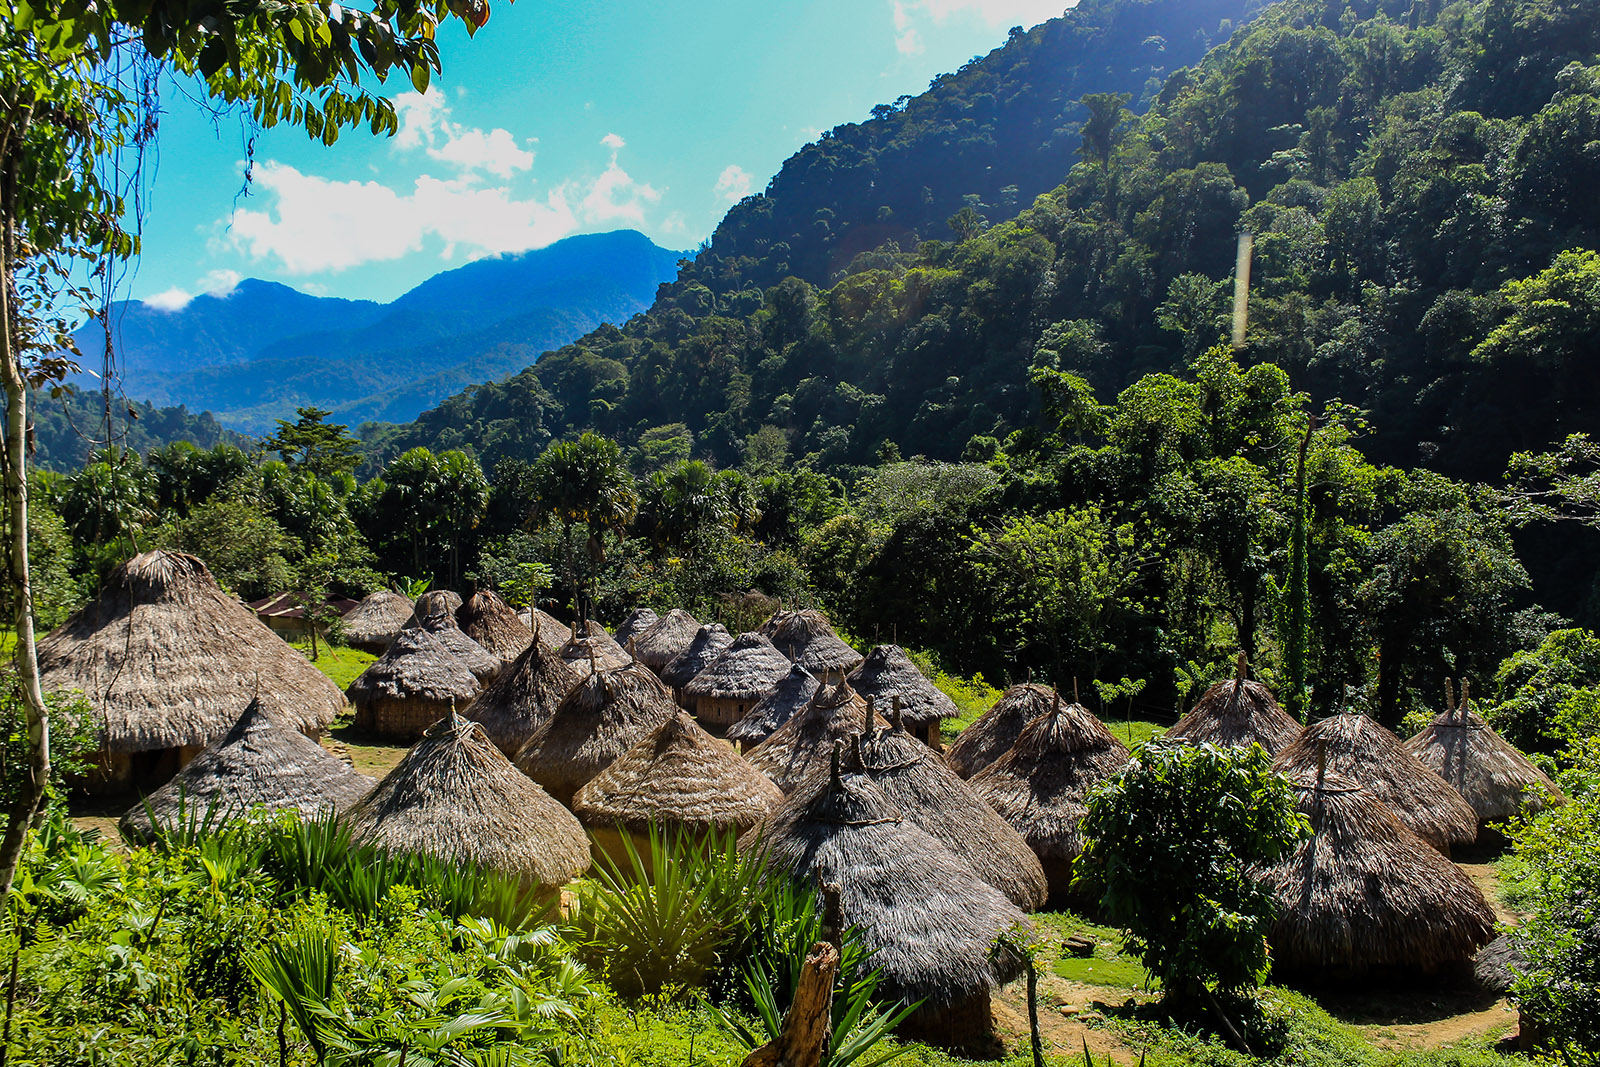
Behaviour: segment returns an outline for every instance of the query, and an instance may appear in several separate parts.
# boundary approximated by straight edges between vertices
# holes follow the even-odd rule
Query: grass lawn
[[[343,646],[331,646],[319,640],[318,645],[318,657],[311,662],[343,690],[377,658],[374,654]],[[296,642],[292,645],[310,659],[311,651],[309,642]]]

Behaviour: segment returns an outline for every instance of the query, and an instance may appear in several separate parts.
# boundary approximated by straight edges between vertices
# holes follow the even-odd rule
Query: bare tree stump
[[[780,1034],[776,1039],[753,1050],[743,1061],[742,1067],[820,1067],[831,1032],[831,997],[840,962],[839,949],[826,942],[817,942],[812,947],[805,960],[793,1003],[785,1014]]]

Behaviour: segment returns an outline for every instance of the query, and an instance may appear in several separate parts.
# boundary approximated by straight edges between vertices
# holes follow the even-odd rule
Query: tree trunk
[[[826,1052],[832,1028],[831,1003],[834,983],[840,963],[839,949],[824,941],[814,944],[806,957],[793,1002],[784,1016],[781,1032],[778,1037],[752,1051],[743,1062],[742,1067],[819,1067]]]

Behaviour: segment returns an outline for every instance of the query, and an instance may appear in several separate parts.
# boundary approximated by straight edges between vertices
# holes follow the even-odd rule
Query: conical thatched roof
[[[659,673],[677,656],[689,648],[701,625],[683,609],[672,608],[654,624],[634,637],[633,652],[638,660]]]
[[[481,684],[486,684],[496,676],[504,664],[498,657],[490,653],[461,630],[452,614],[441,612],[434,612],[422,618],[419,627],[434,637],[442,646],[468,669]]]
[[[1478,947],[1493,937],[1494,916],[1480,891],[1465,873],[1403,825],[1383,802],[1351,779],[1331,772],[1320,777],[1316,769],[1294,773],[1298,809],[1310,818],[1315,836],[1301,843],[1290,857],[1264,870],[1264,879],[1277,899],[1279,914],[1268,937],[1278,969],[1301,972],[1328,969],[1357,973],[1373,968],[1437,971],[1468,963]]]
[[[676,689],[683,689],[697,675],[719,657],[733,642],[733,636],[720,624],[712,623],[700,627],[686,649],[671,660],[659,673],[663,682]]]
[[[353,837],[391,851],[414,852],[473,862],[549,886],[562,885],[589,867],[589,842],[576,818],[521,772],[491,743],[479,725],[452,714],[429,728],[425,735],[348,815]]]
[[[522,623],[513,609],[491,590],[483,589],[474,593],[455,613],[455,619],[462,632],[491,655],[507,663],[517,658],[533,641],[532,631]]]
[[[41,685],[44,691],[81,691],[105,726],[101,747],[108,752],[137,752],[207,744],[226,733],[258,690],[274,693],[295,728],[308,733],[323,730],[345,706],[344,696],[325,675],[266,626],[244,605],[222,591],[199,558],[184,553],[158,550],[137,555],[113,571],[99,597],[37,643]]]
[[[772,691],[789,672],[791,664],[764,636],[752,632],[742,634],[718,657],[683,688],[686,696],[716,700],[744,700],[757,701]]]
[[[411,618],[407,621],[407,626],[420,625],[421,621],[431,615],[442,612],[453,616],[464,602],[458,593],[448,590],[430,590],[420,595],[416,600]]]
[[[620,824],[628,830],[644,833],[651,823],[668,827],[686,827],[695,831],[736,829],[743,832],[766,817],[783,799],[782,791],[729,747],[701,729],[687,713],[680,711],[631,747],[575,793],[573,810],[588,827],[603,828]]]
[[[620,647],[627,649],[630,641],[636,639],[660,620],[660,616],[652,609],[645,607],[633,609],[617,628],[614,637]]]
[[[487,735],[508,756],[514,757],[538,726],[554,714],[561,701],[579,681],[580,673],[560,657],[537,642],[533,642],[489,684],[465,710],[466,716],[482,725]]]
[[[1480,824],[1502,821],[1526,809],[1537,811],[1553,803],[1563,803],[1565,798],[1555,783],[1471,710],[1464,697],[1460,707],[1437,716],[1428,727],[1405,743],[1405,749],[1456,789],[1473,809]]]
[[[771,778],[785,793],[794,793],[808,776],[824,773],[829,763],[834,742],[887,727],[887,721],[873,712],[869,723],[869,705],[842,680],[835,685],[820,687],[810,703],[745,755],[751,764]]]
[[[529,630],[535,634],[535,638],[549,650],[557,651],[571,639],[572,635],[570,628],[548,613],[536,608],[525,608],[518,613],[518,618]]]
[[[819,680],[799,665],[791,665],[788,674],[739,721],[729,728],[726,734],[728,740],[748,745],[754,745],[764,740],[796,714],[807,706],[820,687]]]
[[[849,682],[857,692],[873,701],[880,710],[886,713],[892,708],[894,699],[898,698],[904,722],[915,727],[926,727],[959,715],[959,710],[950,697],[936,687],[922,672],[899,645],[874,645],[863,662],[849,675]]]
[[[1191,711],[1166,733],[1167,738],[1199,744],[1208,742],[1223,747],[1247,748],[1253,743],[1259,744],[1271,755],[1276,755],[1297,738],[1302,730],[1302,725],[1281,708],[1265,686],[1246,677],[1244,657],[1241,652],[1236,678],[1211,685]]]
[[[571,638],[561,647],[560,656],[578,670],[588,672],[592,666],[602,670],[620,667],[632,662],[632,657],[618,645],[599,623],[590,620],[576,624]]]
[[[1046,875],[1028,843],[923,742],[905,732],[903,720],[857,741],[859,759],[852,767],[865,773],[901,813],[932,835],[983,879],[1024,910],[1033,910],[1044,904],[1047,894]]]
[[[294,810],[305,816],[348,809],[371,789],[375,780],[357,773],[339,758],[283,721],[276,710],[269,712],[265,706],[276,698],[259,696],[251,701],[240,718],[226,734],[214,741],[166,784],[128,810],[119,823],[122,832],[134,840],[148,840],[153,834],[152,819],[163,828],[181,818],[235,817],[260,807],[275,811]]]
[[[1059,702],[1055,689],[1030,682],[1009,687],[988,711],[960,732],[946,754],[946,761],[961,778],[968,779],[995,761],[1014,744],[1027,722],[1050,712]]]
[[[413,613],[413,604],[410,599],[392,590],[381,589],[368,595],[354,608],[342,617],[341,626],[345,642],[351,646],[381,653],[407,623]]]
[[[836,635],[826,617],[818,611],[809,609],[785,614],[770,636],[773,645],[790,660],[819,676],[826,671],[850,671],[861,664],[863,657]]]
[[[1082,848],[1078,827],[1086,812],[1087,794],[1099,783],[1121,772],[1129,760],[1129,752],[1088,709],[1053,696],[1050,710],[1030,721],[1010,749],[966,782],[972,790],[1020,834],[1041,861],[1053,894],[1067,891],[1073,864]]]
[[[1474,977],[1478,985],[1485,990],[1502,995],[1510,991],[1515,982],[1517,975],[1526,970],[1526,962],[1511,933],[1500,935],[1481,948],[1473,958]]]
[[[1454,788],[1410,753],[1394,734],[1366,715],[1347,713],[1328,717],[1307,728],[1299,738],[1277,756],[1273,768],[1292,776],[1316,773],[1325,756],[1327,771],[1352,780],[1385,805],[1412,831],[1447,854],[1452,845],[1472,843],[1477,837],[1478,816]]]
[[[670,694],[654,674],[640,664],[632,663],[583,676],[561,701],[554,714],[537,727],[515,758],[518,766],[564,803],[570,801],[576,791],[641,739],[675,715],[678,710]]]
[[[354,680],[346,690],[351,702],[359,707],[376,700],[419,700],[465,707],[479,692],[480,686],[476,676],[429,631],[418,626],[402,631],[386,651]]]
[[[754,631],[770,638],[777,634],[784,625],[797,613],[793,611],[784,610],[780,608],[774,612],[765,620]]]
[[[872,966],[882,970],[885,999],[927,1000],[921,1014],[934,1015],[986,994],[1020,974],[1021,960],[990,952],[996,939],[1012,930],[1028,930],[1026,915],[927,832],[903,816],[866,775],[838,772],[838,750],[829,750],[834,769],[817,790],[790,797],[764,825],[746,835],[741,847],[763,849],[774,867],[787,870],[809,885],[838,885],[842,922],[856,926],[872,954]]]

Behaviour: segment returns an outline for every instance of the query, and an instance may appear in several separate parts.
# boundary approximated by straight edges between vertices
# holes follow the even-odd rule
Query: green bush
[[[1552,631],[1536,649],[1517,652],[1502,662],[1494,678],[1496,701],[1483,709],[1487,720],[1511,742],[1526,751],[1554,753],[1573,740],[1600,731],[1600,637],[1585,628]]]

